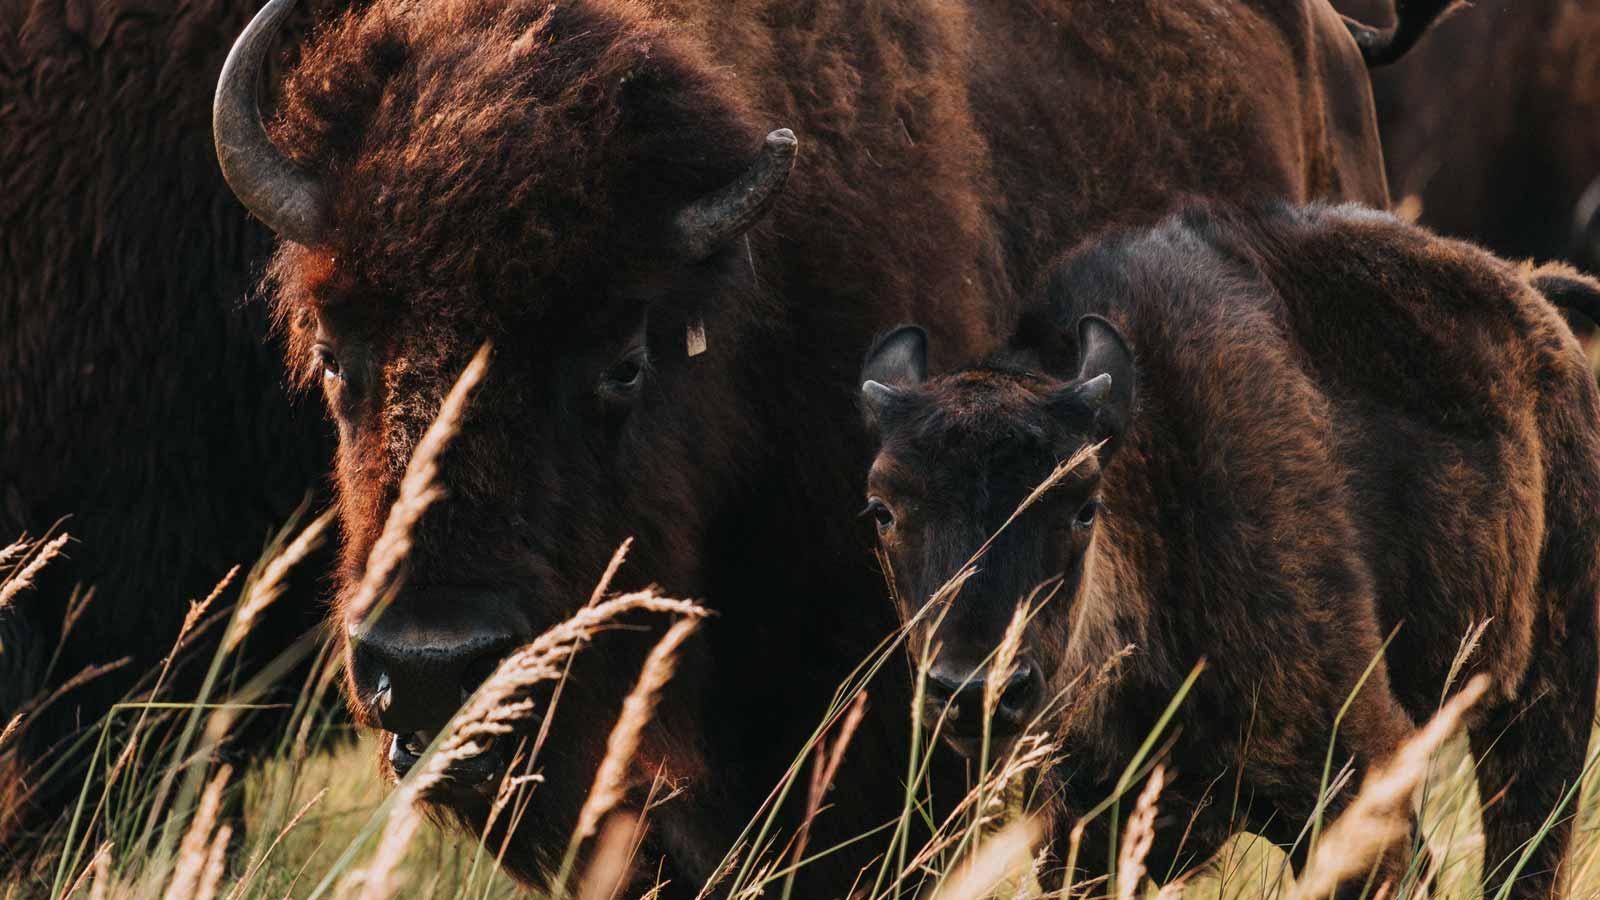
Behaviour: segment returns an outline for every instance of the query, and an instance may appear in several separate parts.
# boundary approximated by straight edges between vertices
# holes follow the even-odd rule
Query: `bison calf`
[[[1517,269],[1478,249],[1355,207],[1272,208],[1248,212],[1202,208],[1067,255],[1047,278],[1048,309],[1027,319],[1006,350],[972,367],[926,379],[924,333],[908,326],[881,338],[864,364],[862,402],[879,447],[866,485],[884,556],[910,617],[1062,462],[1086,447],[1099,448],[1002,530],[956,597],[915,626],[936,650],[927,689],[950,745],[970,754],[982,732],[978,686],[1021,597],[1048,597],[1025,627],[1015,668],[993,705],[989,734],[1001,740],[1031,725],[1045,699],[1128,644],[1138,646],[1115,681],[1063,726],[1071,777],[1060,771],[1069,807],[1101,800],[1194,664],[1211,663],[1181,707],[1170,757],[1177,774],[1161,805],[1195,821],[1159,831],[1149,871],[1174,872],[1213,853],[1236,825],[1303,849],[1302,828],[1315,811],[1327,745],[1359,771],[1383,760],[1439,703],[1453,656],[1474,623],[1490,623],[1465,673],[1487,672],[1494,686],[1467,722],[1486,811],[1487,866],[1515,857],[1580,775],[1595,701],[1600,580],[1600,403],[1575,339],[1538,288],[1594,299],[1600,285],[1569,272]],[[1548,895],[1568,839],[1563,817],[1522,867],[1515,896]],[[1240,815],[1204,795],[1238,786]],[[1078,860],[1099,865],[1107,853],[1086,845]],[[1381,876],[1400,874],[1400,852],[1391,852]],[[1393,631],[1383,663],[1360,680]]]

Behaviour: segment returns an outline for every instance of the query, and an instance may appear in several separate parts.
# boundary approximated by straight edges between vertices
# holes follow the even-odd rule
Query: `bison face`
[[[911,647],[929,649],[924,718],[956,751],[976,757],[985,740],[1000,746],[1032,727],[1052,706],[1050,693],[1074,627],[1074,600],[1094,571],[1096,535],[1113,511],[1099,495],[1100,473],[1120,439],[1131,408],[1133,361],[1112,325],[1093,316],[1080,325],[1079,374],[1065,382],[1008,364],[973,368],[925,381],[926,340],[920,329],[904,327],[881,339],[869,355],[862,376],[863,409],[879,446],[867,479],[867,515],[872,520],[904,620],[911,622]],[[984,702],[984,689],[1009,627],[1019,612],[1024,618],[1012,666],[996,675],[990,704]],[[1080,462],[1062,474],[1063,464],[1076,456]],[[975,571],[962,582],[960,575],[970,563]]]
[[[291,368],[321,385],[341,435],[336,470],[344,544],[337,632],[348,637],[349,695],[357,715],[389,732],[388,761],[401,772],[503,654],[579,609],[620,543],[636,539],[623,580],[658,583],[680,597],[701,595],[704,531],[750,457],[757,413],[742,406],[749,359],[772,340],[755,270],[775,236],[749,232],[778,197],[795,158],[796,138],[784,129],[760,139],[745,105],[717,68],[634,6],[606,4],[374,2],[320,34],[284,87],[285,107],[270,139],[255,104],[256,75],[290,0],[271,0],[237,42],[219,82],[213,123],[223,172],[241,200],[285,239],[269,274],[275,306],[290,335]],[[539,762],[547,777],[522,820],[543,831],[528,844],[561,847],[651,635],[618,629],[580,656],[564,691]],[[489,367],[438,470],[441,499],[418,522],[393,597],[375,618],[347,603],[394,503],[409,459],[459,372],[484,342],[493,346]],[[452,808],[481,825],[498,759],[456,777]],[[691,712],[662,718],[692,734]],[[695,678],[692,652],[678,683]]]

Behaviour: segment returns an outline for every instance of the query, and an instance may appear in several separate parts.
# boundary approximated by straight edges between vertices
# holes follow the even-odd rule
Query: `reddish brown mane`
[[[491,308],[536,315],[568,304],[592,316],[595,297],[564,295],[563,288],[580,289],[596,274],[584,269],[603,259],[609,268],[655,252],[649,240],[670,211],[730,179],[751,158],[762,131],[750,122],[739,96],[689,41],[665,38],[664,27],[632,3],[484,3],[479,0],[448,0],[395,10],[384,4],[350,14],[326,30],[288,81],[274,139],[289,156],[338,187],[333,202],[339,228],[326,252],[348,270],[341,293],[312,287],[305,251],[286,246],[273,266],[279,305],[321,305],[358,295],[370,303],[404,303],[446,318]]]

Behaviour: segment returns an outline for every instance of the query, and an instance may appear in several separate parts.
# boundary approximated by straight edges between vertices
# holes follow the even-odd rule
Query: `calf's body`
[[[1600,413],[1594,385],[1569,329],[1535,286],[1557,276],[1566,291],[1578,276],[1516,269],[1480,250],[1351,206],[1251,212],[1196,211],[1094,244],[1061,260],[1047,278],[1048,311],[1024,322],[1011,348],[979,366],[924,382],[917,368],[917,336],[890,335],[867,361],[864,401],[881,446],[867,485],[897,584],[913,604],[953,571],[1002,520],[1058,463],[1086,446],[1101,446],[1002,532],[937,625],[938,654],[971,671],[988,653],[1030,587],[1061,578],[1025,631],[1018,659],[1046,675],[1043,698],[1133,644],[1119,676],[1067,719],[1062,795],[1077,813],[1106,796],[1185,676],[1201,659],[1210,663],[1177,714],[1163,808],[1195,813],[1192,825],[1158,831],[1150,872],[1177,871],[1210,855],[1237,826],[1294,846],[1315,809],[1326,751],[1360,771],[1383,760],[1440,703],[1453,656],[1475,624],[1489,622],[1460,679],[1482,671],[1494,685],[1468,722],[1486,814],[1486,862],[1498,882],[1580,774],[1595,702],[1600,561]],[[1570,827],[1559,822],[1523,865],[1514,896],[1550,894]],[[1092,867],[1108,859],[1092,832],[1078,859]],[[1398,850],[1383,863],[1386,877],[1401,873]],[[1324,813],[1336,816],[1352,787]],[[1334,716],[1354,697],[1335,734]]]

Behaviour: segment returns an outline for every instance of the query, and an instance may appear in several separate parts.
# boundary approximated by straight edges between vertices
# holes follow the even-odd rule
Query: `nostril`
[[[469,696],[492,675],[505,656],[504,651],[498,649],[475,658],[462,669],[460,688],[463,701]]]
[[[1040,699],[1042,684],[1036,668],[1028,662],[1022,662],[1007,681],[998,702],[1000,713],[1011,719],[1020,721],[1031,713]]]
[[[942,701],[947,700],[955,694],[959,686],[946,683],[930,675],[926,680],[924,691],[929,700]]]
[[[377,683],[371,699],[371,707],[380,714],[388,709],[392,701],[392,694],[389,676],[386,672],[380,672],[377,679]]]

